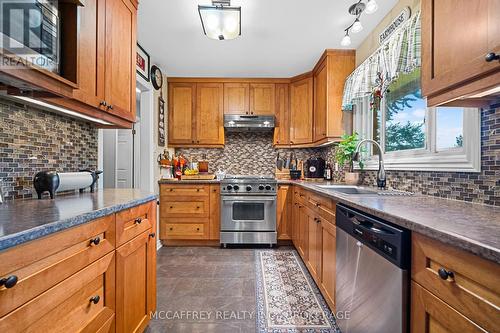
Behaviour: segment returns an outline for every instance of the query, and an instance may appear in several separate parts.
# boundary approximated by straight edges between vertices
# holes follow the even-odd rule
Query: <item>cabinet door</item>
[[[321,266],[320,268],[321,258],[321,220],[313,212],[308,210],[308,262],[311,274],[316,281],[317,281],[320,276]]]
[[[214,240],[220,240],[220,184],[211,184],[210,187],[210,196],[209,200],[210,206],[209,235],[209,239]]]
[[[291,145],[312,143],[313,105],[312,95],[313,91],[313,78],[306,78],[299,81],[292,83],[290,89],[291,99],[290,138]]]
[[[411,333],[453,333],[457,332],[472,333],[484,333],[485,331],[441,300],[416,283],[412,281],[411,286]]]
[[[102,107],[101,104],[104,100],[104,85],[105,81],[104,76],[105,34],[105,7],[106,1],[90,0],[85,2],[85,6],[78,8],[79,21],[78,56],[78,89],[73,91],[73,98],[94,107]]]
[[[249,93],[250,88],[249,84],[241,83],[224,83],[224,114],[249,114],[250,110],[249,103],[250,98]]]
[[[499,0],[481,0],[477,1],[461,0],[423,0],[422,5],[422,86],[423,96],[429,96],[450,88],[455,85],[472,81],[479,76],[500,70],[500,61],[485,62],[485,55],[490,52],[500,52],[499,21],[500,21]]]
[[[309,217],[306,210],[305,206],[299,204],[298,221],[298,245],[299,243],[298,251],[304,261],[306,262],[308,257],[308,238],[309,240],[308,229]]]
[[[292,210],[292,238],[293,244],[297,249],[300,247],[299,242],[299,203],[295,201],[295,198],[293,203]]]
[[[327,137],[327,73],[326,60],[322,67],[315,73],[314,78],[314,141],[318,141]]]
[[[193,126],[194,120],[193,116],[195,108],[196,86],[195,84],[187,83],[171,83],[169,86],[169,101],[168,105],[169,109],[169,116],[168,128],[169,144],[194,144]]]
[[[290,123],[289,100],[289,84],[276,84],[275,92],[276,96],[276,102],[275,113],[276,121],[274,133],[274,139],[273,141],[274,145],[290,145]]]
[[[336,230],[334,225],[322,219],[321,224],[321,236],[322,240],[321,245],[321,283],[325,298],[331,309],[335,311],[334,307],[335,303],[335,293],[336,271]]]
[[[116,332],[142,332],[150,319],[150,311],[153,311],[155,307],[156,281],[155,269],[156,263],[156,237],[152,237],[152,230],[148,230],[120,247],[116,251]]]
[[[277,223],[278,239],[283,240],[287,240],[291,239],[291,225],[292,225],[290,217],[291,217],[291,190],[289,185],[280,185],[278,190],[277,201]]]
[[[196,106],[196,145],[224,145],[223,110],[223,84],[211,83],[197,83],[196,88],[197,99]]]
[[[275,115],[275,105],[276,101],[275,96],[275,84],[250,84],[250,114],[259,115]]]
[[[136,8],[127,0],[106,0],[106,45],[105,94],[105,98],[109,105],[108,112],[135,122],[135,110],[136,104],[135,97],[136,77],[135,79],[136,39]]]

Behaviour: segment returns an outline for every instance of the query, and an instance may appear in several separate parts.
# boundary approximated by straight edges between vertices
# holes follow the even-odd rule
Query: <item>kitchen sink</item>
[[[368,189],[361,187],[356,186],[336,185],[318,185],[320,188],[337,192],[345,194],[354,194],[358,195],[365,194],[370,194],[374,195],[378,194],[378,192],[374,190]]]

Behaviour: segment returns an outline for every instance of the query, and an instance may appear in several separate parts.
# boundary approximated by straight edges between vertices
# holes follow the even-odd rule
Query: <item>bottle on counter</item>
[[[208,162],[206,154],[202,154],[202,158],[199,162],[198,160],[198,168],[200,173],[208,173]]]
[[[327,164],[327,165],[325,169],[325,175],[324,179],[328,181],[331,181],[332,179],[332,169],[331,164]]]

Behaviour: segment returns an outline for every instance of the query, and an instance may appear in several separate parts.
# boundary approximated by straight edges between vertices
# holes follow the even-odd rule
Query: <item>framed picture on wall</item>
[[[141,45],[137,43],[136,60],[136,72],[148,82],[150,81],[150,57],[148,53],[141,47]]]
[[[158,102],[159,107],[158,114],[158,145],[160,146],[164,146],[165,144],[165,102],[161,96],[160,95]]]

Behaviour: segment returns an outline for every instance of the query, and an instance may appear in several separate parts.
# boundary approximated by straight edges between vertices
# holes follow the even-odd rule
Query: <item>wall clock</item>
[[[154,64],[151,68],[151,78],[153,86],[156,90],[162,89],[161,88],[163,84],[163,77],[160,68],[155,65]]]

